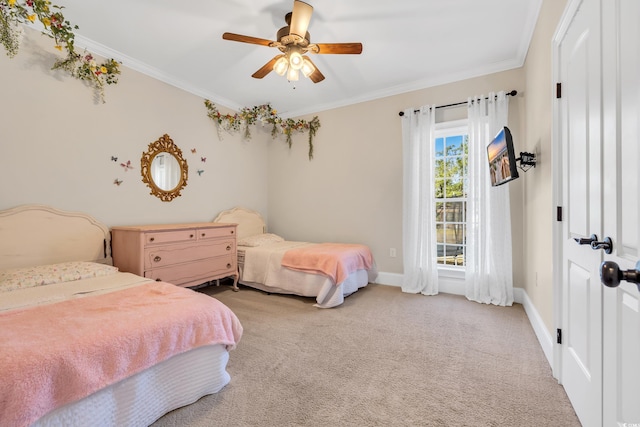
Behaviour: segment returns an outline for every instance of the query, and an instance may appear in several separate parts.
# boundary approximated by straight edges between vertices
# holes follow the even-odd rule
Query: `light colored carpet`
[[[268,294],[244,287],[233,293],[228,286],[211,287],[200,290],[224,302],[236,313],[244,327],[244,335],[236,350],[231,352],[228,368],[232,380],[220,393],[202,398],[198,402],[165,415],[154,426],[419,426],[563,426],[580,426],[564,390],[555,380],[521,305],[502,307],[478,304],[454,295],[423,296],[402,293],[400,288],[371,284],[347,298],[342,306],[330,309],[314,308],[312,299]]]

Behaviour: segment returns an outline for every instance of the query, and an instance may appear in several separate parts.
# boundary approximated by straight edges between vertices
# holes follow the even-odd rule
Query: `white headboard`
[[[83,213],[62,211],[49,206],[41,205],[24,205],[0,211],[0,269],[26,267],[72,261],[91,261],[106,264],[112,264],[110,238],[110,233],[108,228],[89,215]]]
[[[239,239],[258,234],[266,233],[266,225],[262,217],[258,212],[244,208],[237,207],[232,209],[224,211],[217,215],[213,222],[224,223],[233,223],[238,224],[237,231],[237,238]]]

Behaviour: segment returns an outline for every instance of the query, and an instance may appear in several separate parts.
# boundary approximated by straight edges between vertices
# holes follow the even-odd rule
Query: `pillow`
[[[68,262],[62,263],[30,267],[0,270],[0,291],[8,291],[77,280],[109,275],[117,272],[118,268],[114,266],[90,262]]]
[[[237,242],[238,246],[243,246],[256,247],[261,246],[267,244],[281,242],[285,239],[275,234],[269,233],[264,233],[262,234],[258,234],[242,238]]]

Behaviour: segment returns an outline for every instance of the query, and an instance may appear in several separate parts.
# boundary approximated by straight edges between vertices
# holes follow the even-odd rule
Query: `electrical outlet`
[[[390,253],[389,251],[390,255],[389,256],[393,258],[397,257],[396,256],[396,249],[394,248],[390,248]]]

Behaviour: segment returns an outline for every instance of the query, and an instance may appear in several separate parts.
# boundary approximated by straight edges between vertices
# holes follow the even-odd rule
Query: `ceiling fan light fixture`
[[[303,63],[304,61],[302,56],[299,52],[294,50],[290,52],[289,57],[289,64],[290,68],[297,70],[299,70],[303,67]]]
[[[304,76],[308,78],[316,69],[309,59],[305,58],[304,57],[303,64],[301,70]]]
[[[278,75],[283,76],[287,73],[289,66],[287,59],[283,56],[276,61],[276,62],[274,66],[274,70]]]
[[[299,71],[296,69],[290,67],[288,70],[287,75],[287,80],[290,81],[298,81],[299,77]]]

